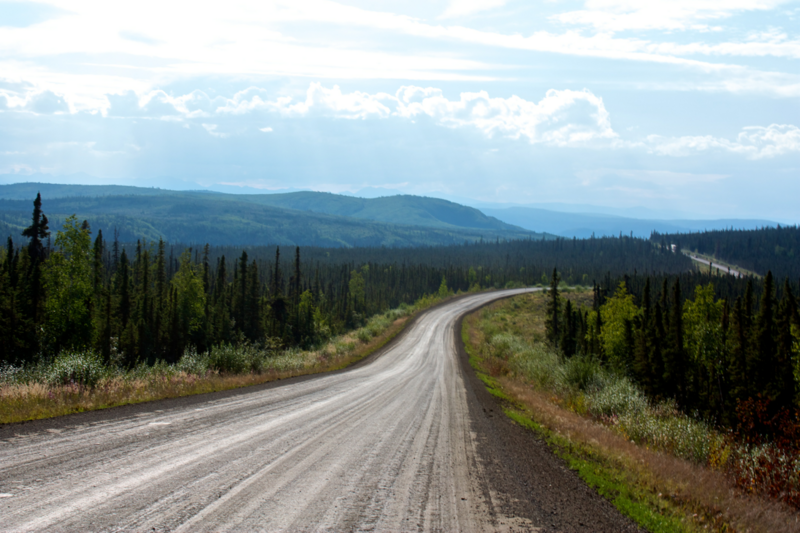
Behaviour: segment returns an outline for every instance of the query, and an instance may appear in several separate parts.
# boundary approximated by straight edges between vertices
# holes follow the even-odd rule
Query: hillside
[[[545,232],[565,237],[588,238],[592,236],[615,236],[620,234],[648,238],[653,231],[664,233],[683,233],[730,228],[743,229],[753,229],[768,226],[777,226],[776,222],[764,220],[731,219],[709,220],[666,220],[633,218],[594,213],[568,213],[529,207],[510,207],[501,209],[487,208],[480,209],[486,214],[508,223],[530,230]]]
[[[0,185],[0,199],[21,200],[30,200],[35,197],[38,192],[44,197],[51,199],[73,197],[95,197],[115,195],[159,195],[172,192],[163,189],[120,185],[82,185],[28,182]]]
[[[232,195],[160,191],[156,194],[93,196],[76,196],[53,199],[43,195],[43,209],[51,221],[51,229],[59,229],[65,217],[76,213],[79,218],[88,220],[93,230],[102,229],[107,238],[112,238],[114,228],[118,229],[120,241],[131,241],[142,238],[150,240],[164,239],[170,242],[257,245],[272,244],[340,247],[363,246],[382,246],[399,247],[450,244],[481,240],[539,238],[543,236],[520,229],[509,230],[501,229],[469,228],[441,224],[437,227],[430,227],[396,224],[262,205]],[[0,234],[18,237],[22,229],[28,225],[32,206],[32,200],[0,200]]]
[[[406,195],[400,195],[368,199],[329,193],[307,191],[272,194],[231,194],[207,191],[175,191],[153,188],[111,185],[72,185],[37,183],[21,183],[0,186],[0,199],[26,200],[34,198],[37,192],[49,199],[100,197],[124,195],[128,196],[189,197],[276,207],[387,223],[448,229],[464,228],[520,232],[525,230],[486,215],[477,209],[441,199]]]
[[[237,200],[305,211],[310,211],[390,223],[408,224],[428,227],[451,228],[470,228],[521,231],[520,227],[505,223],[476,209],[445,200],[433,198],[405,195],[388,196],[368,199],[318,192],[305,191],[292,193],[263,195],[236,195]]]

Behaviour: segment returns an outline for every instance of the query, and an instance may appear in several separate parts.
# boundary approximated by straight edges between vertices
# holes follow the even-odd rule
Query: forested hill
[[[245,194],[239,195],[202,191],[174,191],[151,188],[111,185],[68,185],[37,183],[22,183],[9,185],[0,185],[0,199],[31,200],[39,193],[48,200],[114,196],[181,197],[185,203],[186,198],[211,199],[228,202],[251,204],[369,220],[378,222],[447,229],[459,229],[463,228],[501,231],[528,232],[522,228],[503,222],[476,209],[440,199],[406,195],[400,195],[369,199],[320,192],[306,191],[278,194]]]
[[[116,195],[159,195],[174,192],[162,189],[119,185],[82,185],[28,182],[0,185],[0,198],[12,200],[30,200],[40,193],[43,198],[93,197]]]
[[[450,244],[484,240],[543,238],[543,235],[510,226],[497,228],[474,228],[440,224],[436,227],[407,224],[397,224],[262,205],[242,199],[248,197],[219,194],[189,193],[143,189],[157,194],[90,196],[75,196],[63,198],[49,198],[44,192],[42,209],[51,221],[50,229],[58,230],[67,216],[76,214],[80,220],[87,220],[94,231],[99,230],[111,238],[117,228],[120,242],[133,242],[140,239],[218,245],[260,245],[273,244],[334,247],[379,246],[397,247]],[[0,199],[0,236],[17,238],[30,223],[33,196],[28,200]]]
[[[800,227],[796,226],[774,227],[752,230],[725,230],[696,233],[661,234],[654,232],[650,239],[658,244],[662,241],[678,244],[681,249],[695,251],[764,275],[769,270],[779,280],[786,278],[797,280],[800,275]]]
[[[406,195],[398,195],[369,199],[317,192],[305,191],[282,194],[256,195],[237,195],[236,198],[265,205],[344,216],[391,223],[398,223],[441,228],[471,228],[519,231],[523,228],[505,223],[476,209],[441,199]]]

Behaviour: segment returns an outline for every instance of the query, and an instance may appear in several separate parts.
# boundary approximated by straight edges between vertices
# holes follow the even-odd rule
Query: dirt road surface
[[[466,365],[456,337],[457,319],[470,309],[522,290],[472,295],[433,309],[422,315],[378,357],[346,371],[231,392],[150,403],[0,428],[0,528],[4,531],[617,531],[636,529],[578,479],[531,434],[510,423]]]
[[[716,268],[723,272],[737,277],[741,276],[739,271],[731,268],[731,267],[712,262],[703,258],[694,255],[690,253],[687,253],[688,257],[689,257],[694,261],[711,267],[712,268]]]

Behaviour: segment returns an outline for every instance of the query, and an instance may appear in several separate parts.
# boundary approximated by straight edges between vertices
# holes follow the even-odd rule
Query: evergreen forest
[[[800,406],[800,320],[797,296],[800,287],[786,279],[778,284],[769,270],[762,280],[729,276],[720,277],[704,272],[687,272],[676,275],[623,276],[615,279],[608,277],[602,285],[595,285],[592,309],[575,309],[568,300],[562,302],[557,293],[551,297],[548,312],[548,337],[568,357],[579,355],[594,358],[613,370],[630,378],[653,400],[674,399],[682,410],[716,424],[732,427],[737,420],[737,409],[744,400],[760,397],[766,400],[773,415]]]
[[[637,382],[653,400],[674,399],[683,411],[729,426],[735,422],[740,401],[760,396],[768,400],[774,412],[795,407],[800,399],[800,323],[797,278],[777,277],[768,270],[761,280],[693,271],[688,257],[671,252],[664,238],[535,239],[479,241],[447,246],[332,248],[287,246],[192,246],[156,241],[121,242],[117,231],[111,238],[75,216],[68,216],[60,229],[52,228],[37,195],[30,223],[16,242],[10,236],[0,255],[0,364],[19,366],[46,363],[65,351],[89,349],[126,367],[157,362],[176,363],[188,348],[203,352],[218,346],[246,344],[309,348],[365,324],[370,317],[432,294],[537,285],[594,287],[593,309],[578,309],[554,299],[548,315],[550,341],[566,355],[591,357]],[[764,242],[792,250],[790,241],[797,228],[764,229]],[[762,242],[759,236],[735,239],[739,232],[723,233],[733,243]]]
[[[37,195],[30,224],[23,232],[24,240],[9,238],[0,255],[0,357],[3,364],[24,365],[50,360],[62,351],[89,348],[129,366],[144,362],[175,362],[189,346],[201,351],[223,344],[276,342],[285,347],[310,347],[338,333],[360,326],[370,316],[437,292],[443,287],[454,292],[546,283],[552,266],[556,264],[570,284],[591,284],[592,280],[635,272],[683,272],[691,265],[688,259],[641,239],[626,238],[483,241],[440,247],[394,248],[379,247],[347,249],[337,248],[259,246],[189,246],[156,241],[121,242],[118,233],[109,240],[101,230],[94,231],[88,222],[69,215],[60,229],[52,228]]]

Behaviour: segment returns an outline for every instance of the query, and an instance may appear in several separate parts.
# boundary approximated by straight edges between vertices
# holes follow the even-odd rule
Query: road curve
[[[427,531],[532,530],[534,525],[526,519],[503,515],[503,509],[486,478],[484,462],[477,452],[476,435],[470,423],[464,379],[456,353],[453,328],[460,315],[492,300],[524,291],[514,290],[468,296],[431,310],[420,317],[390,349],[370,363],[344,372],[219,399],[140,412],[53,429],[8,435],[8,426],[0,443],[0,529],[7,531],[54,530],[77,531],[151,530],[162,531],[255,530],[314,531]]]

